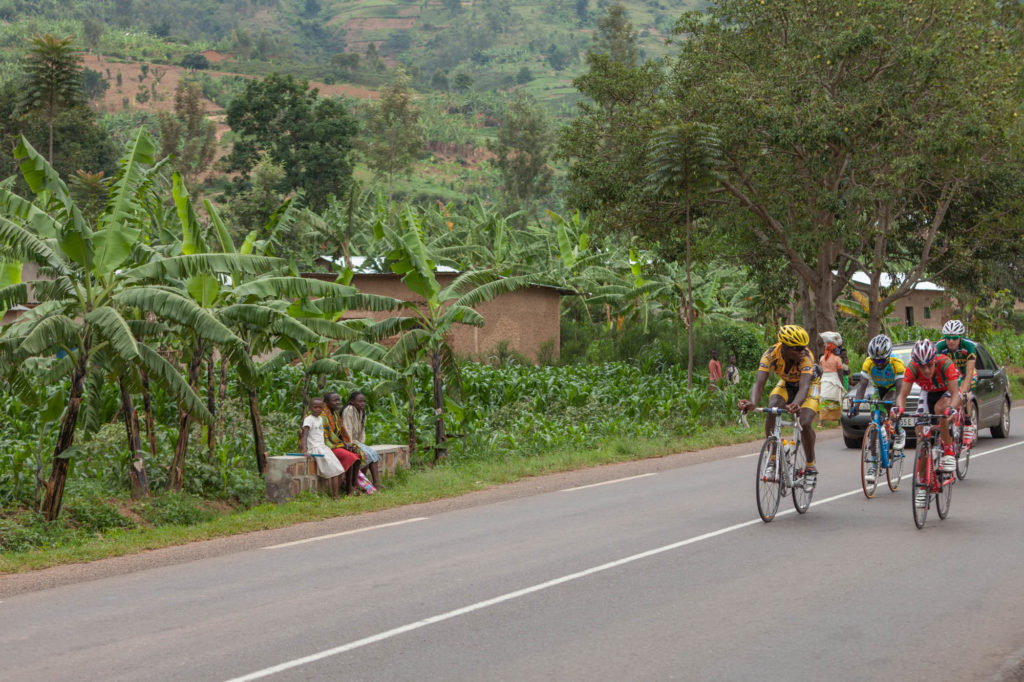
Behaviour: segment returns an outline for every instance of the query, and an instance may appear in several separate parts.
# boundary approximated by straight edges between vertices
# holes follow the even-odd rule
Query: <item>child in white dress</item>
[[[302,424],[302,430],[300,440],[300,451],[306,455],[322,455],[315,458],[319,476],[330,479],[333,497],[338,497],[340,485],[341,475],[345,470],[330,448],[325,444],[323,422],[321,417],[324,407],[323,399],[315,398],[311,401],[310,407],[312,414],[305,417]]]

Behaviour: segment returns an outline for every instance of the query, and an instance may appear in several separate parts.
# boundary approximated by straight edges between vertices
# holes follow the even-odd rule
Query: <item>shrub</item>
[[[169,525],[192,525],[208,521],[214,517],[214,512],[203,506],[200,499],[187,493],[170,493],[154,496],[138,506],[137,512],[148,522],[158,526]]]
[[[69,520],[80,529],[89,532],[102,532],[116,528],[127,528],[134,527],[135,523],[121,514],[116,507],[100,499],[93,497],[71,499],[65,507],[65,512]]]

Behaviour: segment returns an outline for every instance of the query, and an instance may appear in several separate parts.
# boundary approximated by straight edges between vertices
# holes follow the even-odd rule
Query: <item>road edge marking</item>
[[[656,475],[656,472],[650,472],[648,473],[612,480],[591,484],[569,488],[559,490],[558,492],[567,492],[580,490],[628,481],[647,477]]]
[[[409,519],[357,529],[319,536],[263,547],[262,549],[277,549],[297,545],[339,537],[384,528],[396,526],[419,521],[425,520],[429,517],[418,517]]]

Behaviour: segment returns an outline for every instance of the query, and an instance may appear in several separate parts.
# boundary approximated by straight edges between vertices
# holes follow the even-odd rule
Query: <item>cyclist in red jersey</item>
[[[954,364],[947,356],[938,354],[934,344],[929,339],[916,342],[912,349],[911,362],[907,365],[900,392],[891,411],[891,417],[897,421],[905,409],[906,399],[914,383],[920,386],[922,391],[917,410],[919,414],[929,413],[943,415],[940,424],[941,441],[943,445],[943,455],[940,459],[940,469],[945,472],[954,472],[956,464],[954,450],[949,424],[949,418],[954,417],[961,404],[961,394],[958,388],[960,376]],[[917,432],[918,439],[923,437],[919,426]]]

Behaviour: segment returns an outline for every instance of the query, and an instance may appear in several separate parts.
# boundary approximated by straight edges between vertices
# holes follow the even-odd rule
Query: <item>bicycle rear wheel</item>
[[[801,514],[805,513],[809,508],[814,489],[813,486],[809,491],[804,487],[804,483],[806,464],[806,457],[803,447],[803,443],[800,444],[793,456],[794,486],[792,490],[792,494],[794,506],[797,512]]]
[[[758,459],[756,485],[756,498],[759,515],[764,522],[770,522],[776,514],[781,497],[780,481],[781,477],[781,458],[778,452],[778,442],[772,438],[768,438],[764,442]]]
[[[952,491],[955,481],[946,479],[945,483],[935,495],[937,512],[940,519],[946,519],[949,513]],[[948,473],[943,476],[950,476]]]
[[[865,432],[862,444],[861,463],[861,479],[863,492],[868,499],[872,498],[877,490],[880,460],[879,432],[876,426],[872,421],[868,426]]]
[[[919,438],[913,480],[913,487],[911,500],[915,525],[919,530],[924,527],[930,500],[928,471],[932,464],[929,452],[930,444],[926,438]],[[919,505],[918,499],[922,500]]]
[[[889,453],[889,467],[886,472],[888,487],[893,492],[897,491],[900,485],[905,456],[902,449],[898,450],[892,449]]]

